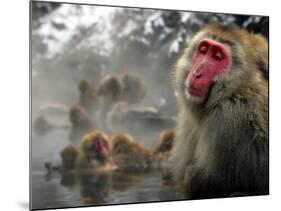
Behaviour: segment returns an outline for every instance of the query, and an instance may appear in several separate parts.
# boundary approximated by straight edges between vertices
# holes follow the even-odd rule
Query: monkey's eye
[[[216,51],[213,55],[213,57],[214,59],[219,61],[223,60],[223,53],[220,51]]]
[[[204,44],[200,46],[199,49],[200,53],[205,54],[206,54],[208,50],[208,46],[205,44]]]

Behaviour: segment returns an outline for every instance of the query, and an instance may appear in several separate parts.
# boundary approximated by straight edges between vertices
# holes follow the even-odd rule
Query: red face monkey
[[[189,198],[205,198],[230,196],[234,193],[253,194],[268,194],[268,81],[264,78],[263,73],[268,71],[268,48],[267,41],[260,35],[255,35],[237,27],[214,25],[209,25],[194,36],[176,64],[175,81],[178,93],[179,110],[175,145],[172,154],[174,176]]]
[[[109,147],[109,142],[108,144],[109,138],[104,132],[96,130],[89,133],[85,134],[81,140],[80,145],[80,155],[78,159],[77,166],[77,168],[78,172],[87,173],[102,173],[110,171],[115,169],[116,167],[113,163],[112,159],[111,158]]]

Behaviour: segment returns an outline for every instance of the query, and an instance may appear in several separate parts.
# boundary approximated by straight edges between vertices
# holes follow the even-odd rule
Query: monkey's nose
[[[194,75],[195,78],[199,78],[202,77],[202,73],[200,72],[195,72]]]

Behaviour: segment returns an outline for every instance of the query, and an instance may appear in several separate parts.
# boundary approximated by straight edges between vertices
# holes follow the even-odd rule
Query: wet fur
[[[119,170],[133,173],[136,172],[141,172],[149,170],[151,166],[152,162],[152,155],[149,150],[144,147],[140,142],[136,141],[133,137],[128,134],[122,133],[118,134],[116,134],[111,137],[112,150],[112,154],[113,158],[117,165]]]

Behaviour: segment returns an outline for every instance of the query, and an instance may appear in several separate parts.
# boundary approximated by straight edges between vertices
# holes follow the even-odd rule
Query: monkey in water
[[[69,137],[70,140],[76,142],[76,141],[79,142],[83,134],[90,131],[94,128],[96,128],[96,124],[91,120],[88,113],[80,106],[74,106],[70,108],[69,113],[69,119],[71,123],[71,129]]]
[[[175,130],[173,129],[166,129],[161,132],[155,144],[154,151],[153,149],[153,154],[157,160],[165,160],[169,159],[171,151],[174,145],[175,137]]]
[[[113,104],[121,100],[123,89],[123,84],[120,78],[114,75],[108,74],[100,81],[97,90],[98,96],[100,97],[101,101],[100,117],[101,123],[101,127],[105,128],[107,127],[106,122],[106,117],[108,112],[111,108]]]
[[[46,135],[49,131],[53,129],[53,125],[50,123],[49,122],[44,116],[41,115],[37,117],[34,121],[34,130],[36,134],[41,136]]]
[[[142,79],[136,75],[131,73],[127,73],[122,76],[122,80],[124,87],[122,97],[123,95],[123,100],[126,101],[131,104],[136,104],[142,101],[146,94],[146,91],[144,83]]]
[[[139,142],[136,140],[130,135],[126,133],[118,133],[120,134],[116,134],[111,137],[111,142],[112,156],[114,160],[118,167],[118,170],[125,172],[144,172],[148,170],[152,167],[153,159],[151,152],[147,149]]]
[[[80,145],[80,152],[77,163],[76,164],[76,169],[79,174],[97,173],[96,174],[102,173],[106,173],[116,169],[116,166],[113,161],[110,154],[109,143],[109,138],[105,133],[101,131],[95,130],[84,135],[81,140]]]
[[[73,145],[70,145],[66,147],[60,152],[61,161],[61,165],[57,165],[55,166],[50,163],[51,162],[46,162],[44,165],[48,172],[48,174],[50,174],[54,171],[55,171],[63,173],[68,173],[74,170],[76,165],[77,159],[79,155],[79,152],[77,148]]]
[[[172,169],[175,179],[183,189],[188,198],[207,198],[232,196],[236,193],[242,193],[242,195],[264,195],[269,193],[269,155],[268,126],[268,82],[264,76],[264,71],[268,71],[268,67],[264,68],[268,62],[268,45],[266,39],[260,35],[250,33],[235,26],[213,25],[207,26],[196,34],[185,49],[175,66],[175,84],[179,94],[178,98],[179,110],[177,122],[175,146],[172,152]]]

